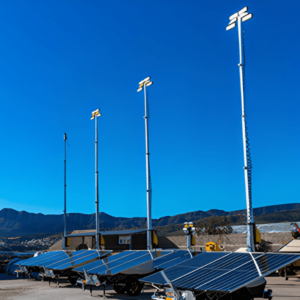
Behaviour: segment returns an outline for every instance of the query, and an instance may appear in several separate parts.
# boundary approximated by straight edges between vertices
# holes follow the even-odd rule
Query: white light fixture
[[[97,116],[98,117],[102,115],[99,113],[100,109],[98,109],[92,112],[92,114],[91,120],[92,120]]]
[[[242,18],[242,22],[246,21],[252,18],[253,17],[252,13],[250,14],[248,14]]]
[[[226,31],[230,30],[235,27],[236,27],[236,23],[234,23],[226,27]]]
[[[147,87],[152,85],[154,83],[151,81],[150,80],[151,77],[150,76],[148,77],[143,80],[139,82],[139,88],[137,89],[137,93],[138,92],[142,91],[144,87]]]
[[[139,85],[145,83],[143,82],[148,81],[152,78],[150,77],[148,77],[143,80],[139,82]]]
[[[245,7],[236,13],[230,16],[229,19],[230,20],[231,20],[237,17],[243,13],[247,12],[248,11],[248,7],[247,6]]]
[[[232,19],[229,24],[229,25],[237,21],[237,17],[233,19]]]
[[[248,7],[247,6],[245,7],[238,12],[240,14],[241,14],[248,11]]]
[[[248,11],[248,7],[246,6],[241,10],[234,14],[229,17],[230,21],[227,27],[226,26],[226,31],[230,30],[236,27],[236,23],[240,20],[243,22],[248,20],[252,18],[253,17],[252,13],[250,14],[246,11]]]

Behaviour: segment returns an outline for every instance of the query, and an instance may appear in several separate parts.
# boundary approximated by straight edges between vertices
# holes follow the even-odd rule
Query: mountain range
[[[63,214],[59,215],[45,215],[41,213],[36,214],[23,211],[19,211],[9,208],[3,208],[0,212],[0,236],[5,237],[12,237],[26,235],[46,233],[49,234],[58,234],[63,232]],[[199,221],[205,218],[214,217],[219,217],[224,215],[229,216],[242,216],[246,214],[246,209],[228,212],[223,210],[212,209],[207,211],[197,211],[171,216],[167,216],[152,220],[153,227],[157,227],[175,225],[193,221]],[[114,217],[102,212],[100,214],[100,230],[116,230],[129,229],[146,228],[146,218],[134,217],[135,218]],[[95,214],[68,213],[67,216],[67,228],[68,232],[75,230],[95,229]],[[254,216],[258,217],[262,220],[264,215],[268,215],[280,212],[295,210],[300,210],[300,203],[292,203],[290,204],[275,205],[256,208],[253,209]]]

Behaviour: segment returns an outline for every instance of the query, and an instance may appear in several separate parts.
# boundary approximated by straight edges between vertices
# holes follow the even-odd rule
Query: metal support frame
[[[66,234],[67,236],[66,223],[66,189],[67,185],[66,184],[66,146],[67,136],[65,132],[64,134],[64,225],[63,242],[63,250],[66,250]]]

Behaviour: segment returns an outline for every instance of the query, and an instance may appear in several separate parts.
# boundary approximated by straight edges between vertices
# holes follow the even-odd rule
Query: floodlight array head
[[[97,117],[101,116],[100,111],[99,113],[100,109],[98,109],[92,112],[92,114],[91,120],[92,120],[96,117]]]
[[[186,222],[184,223],[184,227],[183,229],[184,233],[188,235],[189,234],[194,234],[195,232],[195,228],[193,224],[193,222]]]
[[[247,6],[242,9],[229,17],[230,22],[226,28],[227,31],[233,29],[235,26],[236,28],[236,22],[239,20],[237,19],[241,19],[242,22],[246,21],[252,18],[254,16],[250,13],[248,13],[248,8]]]
[[[138,87],[137,92],[140,92],[143,88],[144,86],[148,86],[147,87],[153,84],[153,83],[154,82],[150,81],[151,77],[148,77],[143,80],[139,82],[139,89]]]

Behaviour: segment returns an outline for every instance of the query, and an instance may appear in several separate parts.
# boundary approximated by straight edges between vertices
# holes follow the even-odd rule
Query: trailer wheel
[[[124,294],[126,291],[126,286],[125,284],[121,285],[117,283],[115,283],[114,282],[113,287],[115,291],[116,292],[120,294]]]
[[[70,274],[68,277],[68,281],[74,286],[76,285],[78,277]]]
[[[136,277],[129,277],[126,281],[126,290],[128,295],[131,296],[135,296],[139,295],[143,287],[143,284],[140,283]]]

